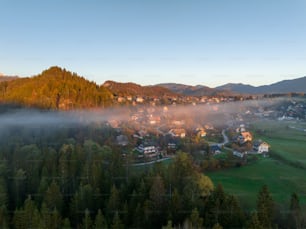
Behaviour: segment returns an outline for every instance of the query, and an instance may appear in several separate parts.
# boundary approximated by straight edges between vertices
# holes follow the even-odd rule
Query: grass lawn
[[[272,151],[271,158],[265,158],[259,157],[260,159],[253,164],[237,168],[207,173],[211,178],[215,184],[221,183],[226,191],[238,197],[245,208],[252,209],[255,207],[257,194],[263,184],[267,184],[272,195],[275,201],[284,207],[288,207],[291,193],[296,192],[299,196],[301,205],[306,208],[306,132],[289,127],[292,126],[304,129],[306,125],[305,123],[282,121],[258,121],[252,125],[251,131],[256,139],[261,139],[269,143]],[[296,166],[300,164],[302,168]]]
[[[268,142],[271,146],[273,153],[277,154],[286,160],[292,162],[301,164],[306,169],[306,132],[300,130],[289,128],[289,126],[297,127],[302,129],[306,128],[306,123],[287,122],[283,121],[282,122],[276,121],[263,121],[259,122],[255,122],[253,132],[257,139],[261,139]]]
[[[264,184],[268,185],[270,191],[275,201],[285,207],[289,206],[289,202],[291,193],[296,192],[299,196],[301,204],[306,205],[306,183],[305,170],[292,167],[271,158],[262,158],[253,164],[246,166],[214,172],[206,173],[213,181],[216,186],[220,182],[227,192],[236,196],[241,202],[244,208],[252,210],[255,206],[256,202],[257,194],[260,189]]]

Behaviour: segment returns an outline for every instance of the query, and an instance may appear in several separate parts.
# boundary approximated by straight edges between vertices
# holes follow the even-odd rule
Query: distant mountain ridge
[[[258,94],[262,94],[283,93],[306,93],[306,76],[303,77],[290,80],[285,80],[268,85],[259,86],[257,87],[249,85],[241,84],[242,83],[234,84],[226,84],[222,86],[216,87],[216,89],[221,90],[227,90],[239,93]]]
[[[14,80],[19,78],[16,76],[6,76],[2,74],[0,74],[0,82],[9,81]]]
[[[229,91],[229,90],[218,89],[207,87],[208,86],[198,85],[194,86],[181,84],[171,83],[167,83],[163,84],[158,84],[157,86],[165,87],[166,88],[178,94],[180,94],[188,96],[212,96],[221,95],[228,96],[237,94],[237,93]]]

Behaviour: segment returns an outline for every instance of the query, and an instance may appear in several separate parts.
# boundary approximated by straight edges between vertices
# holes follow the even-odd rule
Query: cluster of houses
[[[136,96],[128,95],[123,96],[116,95],[118,96],[114,96],[114,100],[118,103],[121,104],[128,103],[133,105],[142,104],[149,104],[153,105],[162,104],[172,105],[181,104],[194,104],[192,105],[201,104],[214,104],[231,102],[239,100],[244,100],[244,98],[242,97],[232,96],[199,96],[169,95],[165,95],[161,97],[154,95],[156,96],[139,96],[141,95]]]
[[[157,158],[166,152],[174,152],[181,146],[177,143],[187,142],[183,138],[189,138],[198,137],[195,139],[211,137],[212,133],[216,132],[213,125],[205,121],[197,120],[184,119],[180,113],[171,112],[172,107],[167,105],[161,106],[144,106],[131,107],[128,123],[128,129],[134,132],[124,135],[122,131],[116,138],[117,145],[125,147],[124,146],[134,147],[134,154],[140,159],[152,159]],[[230,141],[238,147],[232,147],[232,154],[237,157],[242,158],[248,154],[261,154],[265,156],[269,153],[269,144],[263,141],[258,140],[254,140],[252,134],[243,123],[244,114],[240,112],[235,115],[235,117],[230,117],[232,121],[230,126],[234,126],[238,123],[240,124],[232,131],[236,132],[235,137]],[[208,153],[217,154],[222,152],[222,144],[214,144],[216,145],[211,145]],[[120,128],[121,124],[120,121],[110,120],[109,122],[112,127],[116,128]],[[153,136],[160,138],[164,137],[163,144],[160,144],[151,138]],[[248,110],[245,115],[249,115],[255,112]],[[137,98],[125,98],[129,99],[137,101]],[[208,106],[212,109],[215,106]]]
[[[253,137],[251,133],[250,132],[246,130],[245,124],[241,124],[236,130],[237,133],[239,133],[233,140],[233,142],[237,144],[239,146],[241,146],[240,149],[246,149],[243,147],[246,143],[250,143],[252,146],[252,148],[248,150],[242,150],[236,149],[233,151],[233,155],[237,157],[243,158],[244,157],[248,154],[261,154],[265,156],[266,156],[269,151],[270,146],[267,142],[260,140],[254,140],[253,142]]]
[[[306,119],[306,104],[305,104],[301,102],[291,101],[289,105],[285,107],[283,107],[282,116],[277,119],[281,121],[284,120],[299,120]]]

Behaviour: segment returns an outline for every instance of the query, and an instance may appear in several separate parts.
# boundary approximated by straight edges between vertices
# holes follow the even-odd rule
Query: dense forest
[[[149,166],[135,167],[129,156],[123,157],[124,147],[114,144],[114,129],[104,123],[68,125],[62,123],[52,124],[45,123],[38,126],[24,126],[19,123],[0,128],[0,228],[159,228],[303,228],[302,216],[297,194],[292,194],[290,205],[287,212],[280,213],[269,192],[268,186],[264,186],[258,192],[256,208],[252,209],[243,209],[235,196],[226,193],[223,189],[221,184],[213,184],[209,177],[205,176],[190,154],[178,151],[170,164],[157,163]],[[10,113],[2,111],[1,115]]]
[[[110,105],[112,101],[112,95],[104,86],[98,86],[95,82],[90,82],[84,78],[77,75],[77,74],[58,67],[51,67],[38,75],[28,78],[19,78],[9,81],[0,82],[0,102],[13,103],[27,106],[51,109],[59,109],[63,110],[72,109],[103,107],[105,107]]]

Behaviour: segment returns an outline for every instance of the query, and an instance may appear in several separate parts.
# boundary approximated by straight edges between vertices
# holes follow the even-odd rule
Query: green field
[[[271,146],[271,157],[265,158],[259,156],[259,160],[253,164],[231,169],[208,173],[215,184],[221,183],[226,191],[238,197],[244,207],[251,209],[255,207],[257,194],[262,185],[267,184],[275,202],[285,207],[289,206],[290,195],[294,192],[298,194],[302,205],[306,206],[306,132],[299,130],[290,128],[287,126],[293,126],[301,128],[306,128],[306,123],[267,121],[260,121],[253,124],[251,130],[256,139],[261,139],[268,142]]]
[[[270,191],[275,201],[281,204],[289,206],[289,201],[291,193],[296,192],[300,198],[301,204],[306,204],[306,179],[305,175],[306,171],[303,169],[296,168],[271,158],[260,158],[257,162],[247,166],[214,172],[206,173],[212,179],[215,184],[221,183],[226,191],[238,197],[244,207],[252,210],[255,206],[257,194],[260,189],[264,184],[268,185]]]
[[[255,123],[252,131],[254,134],[255,138],[264,140],[268,142],[271,146],[272,154],[275,154],[288,162],[292,162],[300,165],[306,169],[306,133],[305,131],[289,128],[292,127],[303,129],[306,129],[306,123],[296,122],[290,121],[262,121]]]

